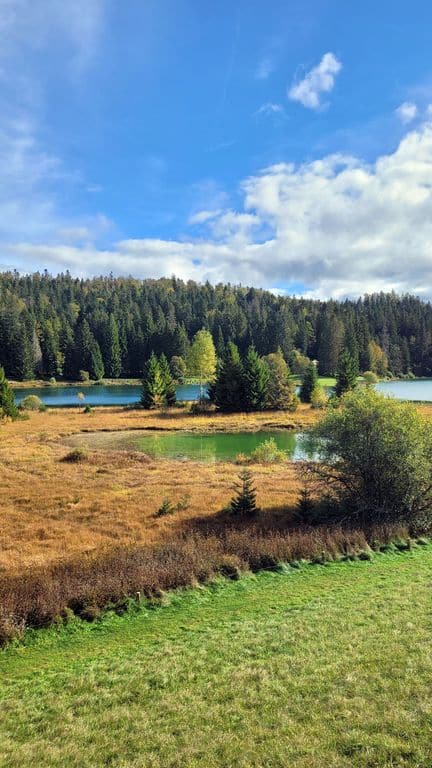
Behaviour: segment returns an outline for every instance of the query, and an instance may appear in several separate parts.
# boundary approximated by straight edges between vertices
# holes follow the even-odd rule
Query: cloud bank
[[[267,168],[242,182],[243,205],[240,210],[223,209],[196,213],[190,220],[191,235],[183,240],[125,239],[104,250],[88,243],[83,245],[10,242],[1,248],[0,261],[7,264],[12,260],[23,269],[46,267],[53,271],[69,268],[74,274],[89,275],[109,272],[146,278],[175,274],[184,279],[239,282],[270,288],[284,288],[289,291],[304,285],[304,295],[343,297],[381,290],[409,291],[432,298],[432,123],[427,123],[407,134],[393,153],[379,157],[373,165],[354,157],[335,153],[301,165],[282,163]]]

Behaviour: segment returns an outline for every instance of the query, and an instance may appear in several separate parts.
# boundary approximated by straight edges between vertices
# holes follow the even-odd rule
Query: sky
[[[287,294],[341,298],[384,290],[412,293],[432,299],[432,5],[426,0],[364,0],[360,3],[332,0],[87,0],[0,0],[0,270],[61,272],[83,277],[110,273],[146,278],[176,275],[183,279],[252,285]]]

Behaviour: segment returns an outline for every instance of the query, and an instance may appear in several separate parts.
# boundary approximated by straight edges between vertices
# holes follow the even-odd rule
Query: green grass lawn
[[[123,617],[109,616],[95,625],[72,624],[65,628],[35,632],[23,645],[0,653],[0,766],[77,768],[107,766],[151,768],[190,767],[257,768],[402,767],[430,768],[432,764],[432,546],[406,553],[378,555],[371,561],[306,567],[278,574],[264,573],[234,582],[222,582],[172,597],[169,606],[152,610],[144,609]]]

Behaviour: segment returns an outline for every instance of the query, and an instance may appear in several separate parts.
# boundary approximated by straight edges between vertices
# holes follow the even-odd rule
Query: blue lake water
[[[15,390],[15,398],[18,405],[24,397],[30,395],[37,395],[47,407],[61,407],[82,405],[99,406],[118,406],[131,405],[140,401],[141,391],[141,385],[122,385],[118,385],[66,386],[62,387],[53,385],[45,387],[31,387],[19,388]],[[199,385],[185,385],[178,387],[176,393],[178,401],[193,401],[199,399],[200,389]],[[82,394],[84,398],[78,396]]]
[[[56,386],[19,388],[14,391],[18,405],[23,398],[30,394],[36,395],[49,407],[62,407],[87,404],[93,406],[118,406],[131,405],[139,402],[141,393],[141,385],[116,385],[68,386],[64,387]],[[411,380],[382,382],[376,385],[377,390],[401,400],[432,402],[432,379]],[[193,401],[199,399],[200,389],[199,385],[185,385],[177,388],[177,401]],[[83,400],[78,397],[81,392],[84,396]]]

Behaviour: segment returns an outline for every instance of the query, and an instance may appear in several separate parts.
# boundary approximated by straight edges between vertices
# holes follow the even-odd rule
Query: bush
[[[41,406],[43,406],[42,400],[38,396],[34,395],[28,395],[21,401],[20,405],[20,409],[28,411],[36,411],[40,410]]]
[[[80,370],[79,373],[79,381],[83,382],[87,382],[90,380],[90,376],[89,372],[84,370]]]
[[[251,452],[251,458],[254,462],[261,463],[281,463],[287,460],[287,455],[285,451],[278,448],[277,444],[274,438],[270,438],[264,441]]]
[[[82,411],[86,414],[90,414],[94,412],[93,411],[92,407],[88,404],[84,407],[84,411]]]
[[[313,448],[318,451],[322,461],[310,464],[310,471],[318,481],[328,508],[334,516],[363,526],[373,523],[407,523],[417,528],[427,529],[432,522],[432,424],[422,417],[413,405],[387,398],[370,388],[362,388],[346,394],[341,400],[341,407],[329,410],[322,421],[311,430]]]
[[[71,463],[78,463],[84,461],[89,457],[86,450],[82,448],[75,448],[64,456],[60,461]]]
[[[365,371],[363,374],[363,378],[366,385],[368,386],[372,386],[377,383],[378,383],[379,379],[376,373],[372,371]]]
[[[316,385],[313,390],[310,397],[310,401],[312,408],[317,409],[322,409],[326,407],[328,403],[328,398],[324,390],[320,385]]]
[[[49,383],[51,385],[55,385],[57,382],[55,377],[53,375],[51,378],[50,376]]]

